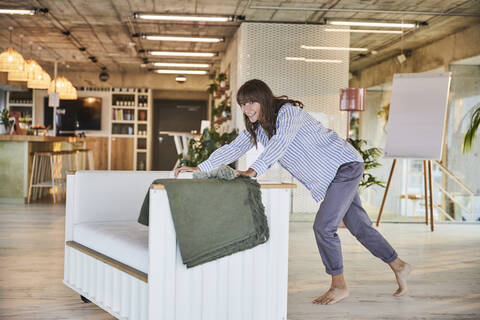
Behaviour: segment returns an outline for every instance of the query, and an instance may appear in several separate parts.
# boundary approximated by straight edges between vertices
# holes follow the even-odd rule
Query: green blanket
[[[260,186],[255,180],[244,176],[240,176],[232,180],[228,181],[217,179],[156,179],[153,184],[161,184],[165,186],[183,262],[189,268],[244,250],[254,247],[267,241],[269,236],[268,224],[261,198]],[[148,225],[149,217],[149,196],[147,192],[138,220],[140,224]]]

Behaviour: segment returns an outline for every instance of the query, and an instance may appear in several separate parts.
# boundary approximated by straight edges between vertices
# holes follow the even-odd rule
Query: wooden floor
[[[390,295],[395,289],[393,276],[386,265],[372,256],[344,229],[339,231],[344,253],[345,275],[351,291],[351,296],[340,304],[329,306],[312,305],[310,301],[329,285],[329,279],[326,275],[315,245],[311,221],[305,215],[297,221],[294,216],[290,226],[288,320],[329,319],[480,319],[480,225],[439,224],[435,232],[431,233],[422,224],[382,224],[380,230],[397,250],[402,258],[410,262],[415,268],[410,281],[411,292],[407,297],[395,298]],[[93,304],[83,304],[77,294],[62,284],[63,274],[64,224],[64,205],[35,204],[30,206],[18,205],[0,205],[0,319],[86,319],[114,319]]]

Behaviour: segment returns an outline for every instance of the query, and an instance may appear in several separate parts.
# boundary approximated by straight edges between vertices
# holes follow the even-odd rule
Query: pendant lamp
[[[0,54],[0,72],[14,72],[20,70],[21,66],[25,64],[24,59],[22,55],[12,47],[10,47]]]
[[[8,81],[18,81],[27,82],[29,77],[28,71],[29,69],[29,64],[30,64],[32,60],[26,60],[24,64],[20,65],[19,69],[15,71],[8,72],[8,78],[7,76]]]
[[[54,80],[51,81],[50,84],[48,91],[49,93],[56,92],[59,94],[59,98],[62,100],[76,100],[77,98],[77,91],[68,79],[62,76],[59,76],[56,81]],[[55,81],[56,83],[56,90],[55,87]]]
[[[10,34],[10,47],[0,54],[0,72],[14,72],[22,69],[22,65],[25,69],[24,64],[25,62],[23,56],[11,46],[12,40],[12,33],[13,27],[8,27]]]

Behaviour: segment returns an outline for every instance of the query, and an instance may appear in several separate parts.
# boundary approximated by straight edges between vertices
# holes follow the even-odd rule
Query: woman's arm
[[[209,171],[214,169],[222,165],[227,165],[235,161],[239,158],[254,146],[254,145],[250,139],[250,135],[247,130],[243,130],[237,137],[234,141],[219,148],[213,152],[207,160],[198,165],[198,168],[202,171]]]
[[[277,119],[276,128],[276,134],[272,136],[266,145],[264,150],[257,159],[257,160],[249,167],[255,171],[257,176],[261,175],[283,156],[286,151],[295,137],[301,125],[301,120],[300,113],[302,109],[298,107],[288,106],[280,109]]]

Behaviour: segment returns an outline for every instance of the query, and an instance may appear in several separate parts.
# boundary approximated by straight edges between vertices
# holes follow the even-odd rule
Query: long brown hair
[[[253,79],[244,83],[239,89],[237,93],[237,101],[239,105],[252,101],[260,103],[261,109],[259,120],[254,123],[253,124],[244,113],[244,121],[246,128],[250,134],[253,143],[257,146],[257,140],[256,131],[259,125],[263,128],[269,139],[276,133],[276,120],[281,106],[287,103],[303,108],[303,103],[299,101],[290,99],[284,95],[278,97],[273,95],[273,93],[266,83],[257,79]]]

